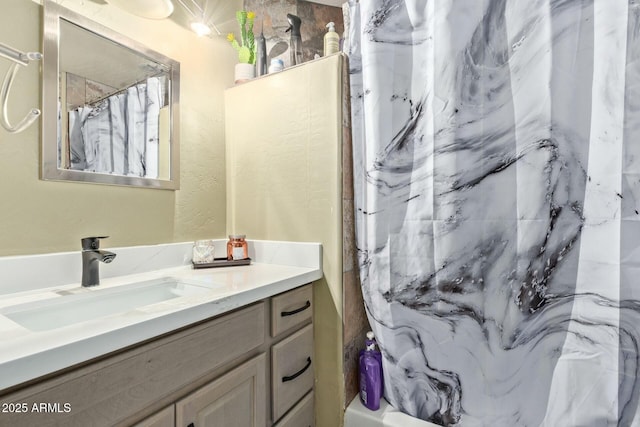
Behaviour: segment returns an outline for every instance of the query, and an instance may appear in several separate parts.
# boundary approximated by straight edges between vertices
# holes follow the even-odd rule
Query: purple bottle
[[[382,364],[382,360],[380,351],[376,349],[376,343],[374,339],[374,335],[371,331],[367,333],[367,339],[365,343],[366,348],[360,352],[359,358],[360,380],[360,398],[363,403],[368,409],[375,410],[379,410],[383,389]]]

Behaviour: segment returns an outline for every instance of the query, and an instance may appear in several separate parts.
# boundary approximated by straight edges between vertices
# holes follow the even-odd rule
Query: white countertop
[[[159,278],[171,277],[206,288],[204,292],[197,295],[180,297],[149,305],[136,309],[54,329],[34,332],[0,314],[0,391],[7,388],[74,365],[177,329],[230,311],[316,280],[322,277],[321,248],[319,244],[257,241],[250,243],[250,256],[257,261],[247,266],[200,269],[193,269],[190,264],[103,279],[98,287],[83,288],[77,283],[10,293],[0,296],[0,311],[9,307],[48,298],[60,298],[63,294],[94,292],[106,289],[114,289],[125,284]],[[107,249],[119,253],[118,249]]]

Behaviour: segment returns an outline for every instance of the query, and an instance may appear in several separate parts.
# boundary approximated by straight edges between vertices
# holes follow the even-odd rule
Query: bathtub
[[[373,411],[366,408],[361,402],[357,395],[346,409],[344,419],[344,427],[442,427],[432,423],[414,418],[397,410],[389,404],[386,400],[382,399],[379,410]]]

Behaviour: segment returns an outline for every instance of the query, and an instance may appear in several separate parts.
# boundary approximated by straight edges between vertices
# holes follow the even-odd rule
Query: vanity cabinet
[[[313,360],[312,299],[311,284],[293,290],[179,330],[142,344],[103,357],[0,396],[0,402],[25,403],[30,406],[41,402],[69,404],[70,412],[0,414],[0,425],[119,426],[156,427],[216,427],[313,426]],[[273,326],[275,317],[279,326]]]

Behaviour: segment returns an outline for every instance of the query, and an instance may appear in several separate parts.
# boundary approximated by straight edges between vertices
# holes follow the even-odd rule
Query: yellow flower
[[[256,15],[256,13],[252,11],[250,11],[247,13],[247,17],[250,21],[251,20],[255,19]]]
[[[233,42],[235,39],[234,34],[232,33],[228,33],[227,38],[227,39],[229,42]]]

